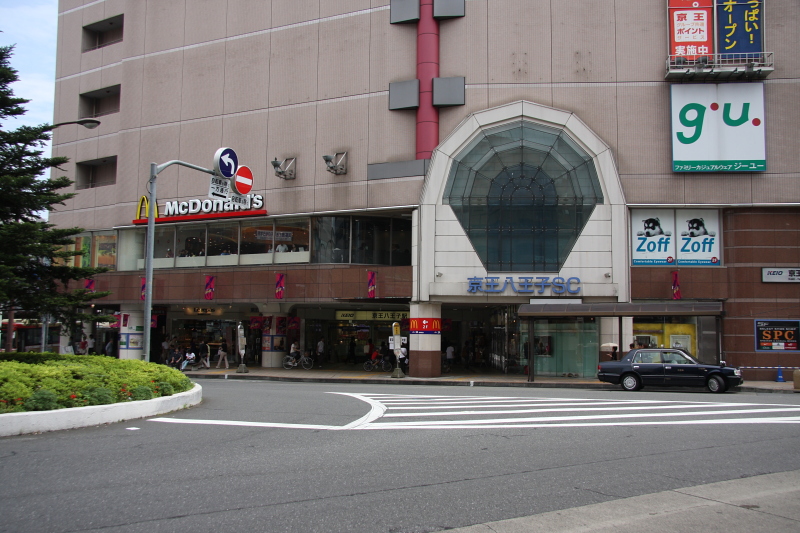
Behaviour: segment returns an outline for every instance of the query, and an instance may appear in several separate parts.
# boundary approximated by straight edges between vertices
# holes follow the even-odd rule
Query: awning
[[[604,303],[582,304],[525,304],[520,306],[518,310],[518,316],[582,316],[609,317],[662,316],[723,316],[723,302],[680,302],[646,303]]]

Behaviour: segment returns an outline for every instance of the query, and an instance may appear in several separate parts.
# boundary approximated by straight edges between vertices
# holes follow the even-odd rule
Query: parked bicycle
[[[380,358],[375,360],[369,359],[364,362],[363,367],[365,371],[369,372],[376,369],[380,369],[384,372],[391,372],[393,368],[392,363],[386,359]]]
[[[284,369],[291,369],[295,367],[300,366],[307,370],[313,368],[314,364],[314,361],[307,353],[302,355],[298,358],[293,357],[292,355],[286,355],[283,360],[283,365]]]

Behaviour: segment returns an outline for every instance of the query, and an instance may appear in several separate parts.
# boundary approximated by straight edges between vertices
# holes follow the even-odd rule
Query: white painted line
[[[202,425],[237,426],[248,427],[258,427],[273,428],[296,429],[331,430],[343,429],[342,427],[317,425],[297,424],[273,423],[257,422],[239,421],[217,420],[178,419],[172,418],[155,418],[148,420],[152,422],[159,422],[179,424]]]
[[[534,413],[559,412],[574,412],[578,411],[583,412],[608,411],[636,410],[677,409],[686,409],[688,406],[674,405],[662,405],[660,406],[633,406],[595,407],[583,409],[565,408],[514,409],[504,410],[481,411],[475,410],[427,412],[421,413],[417,412],[401,413],[388,413],[383,417],[408,417],[453,416],[497,414]],[[707,407],[725,407],[727,404],[711,404]],[[701,406],[690,406],[687,408],[701,408]]]
[[[629,414],[616,414],[585,416],[517,418],[476,420],[469,422],[480,426],[499,423],[504,423],[508,427],[518,427],[523,423],[568,421],[581,420],[611,419],[679,416],[700,416],[746,414],[752,414],[772,412],[800,412],[800,407],[795,408],[775,409],[745,409],[729,411],[714,411],[655,413]],[[401,422],[391,424],[399,426],[404,425],[419,427],[427,425],[448,427],[464,423],[466,421],[442,421],[432,422],[422,421],[418,422]],[[371,426],[383,426],[379,422]]]

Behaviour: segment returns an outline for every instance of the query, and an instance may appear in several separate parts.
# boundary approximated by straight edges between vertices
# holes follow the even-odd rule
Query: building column
[[[120,313],[119,334],[117,340],[117,348],[120,359],[142,359],[144,352],[143,348],[144,330],[143,324],[144,314],[142,306],[129,307],[123,305],[120,309]],[[95,351],[99,350],[96,344]]]
[[[265,368],[281,368],[283,359],[288,352],[289,347],[287,338],[286,331],[279,335],[277,328],[277,324],[280,319],[288,322],[288,316],[285,314],[275,314],[271,315],[271,323],[269,328],[265,328],[262,332],[262,349],[261,366]],[[277,344],[282,339],[282,345]]]
[[[410,320],[413,324],[414,319],[430,319],[439,325],[435,332],[428,333],[409,331],[409,376],[414,377],[439,377],[441,373],[441,303],[411,303],[410,308]]]

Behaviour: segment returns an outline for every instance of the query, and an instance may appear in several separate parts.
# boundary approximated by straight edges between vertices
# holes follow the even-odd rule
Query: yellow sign
[[[136,217],[139,219],[144,219],[149,217],[149,200],[147,196],[143,195],[138,202],[137,206]],[[155,210],[155,218],[159,218],[158,206],[156,203]],[[144,209],[144,215],[141,214]]]
[[[393,335],[401,335],[401,328],[399,323],[398,322],[394,322],[392,326],[393,330]]]

